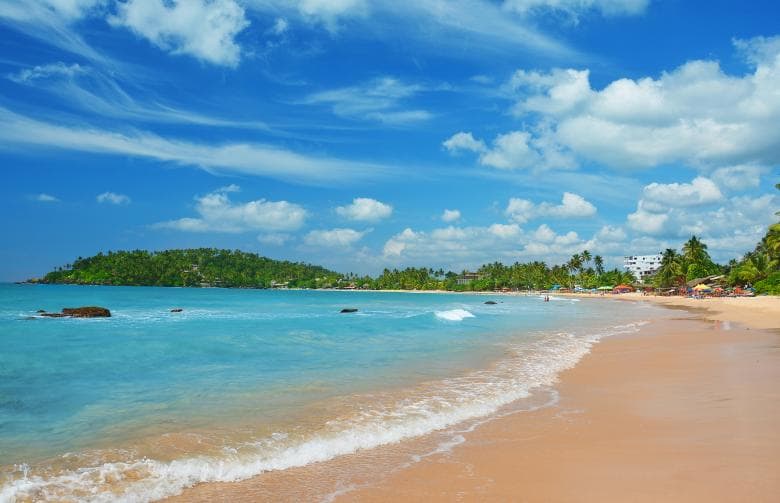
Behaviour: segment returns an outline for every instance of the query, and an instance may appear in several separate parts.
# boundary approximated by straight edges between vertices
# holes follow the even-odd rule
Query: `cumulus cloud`
[[[43,193],[41,193],[34,196],[33,195],[33,200],[40,202],[49,203],[58,202],[61,200],[60,199],[56,197],[49,194]]]
[[[451,152],[455,152],[463,150],[480,153],[487,150],[485,143],[481,140],[476,140],[471,132],[458,132],[442,143],[445,149]]]
[[[96,196],[97,203],[107,203],[115,205],[125,205],[130,203],[131,199],[127,195],[119,194],[112,192],[105,192]]]
[[[642,235],[671,239],[687,237],[694,234],[723,243],[728,242],[728,237],[748,234],[754,237],[754,243],[758,241],[766,230],[766,226],[773,222],[775,207],[780,199],[772,193],[756,197],[744,196],[725,197],[711,180],[702,177],[698,177],[690,183],[659,184],[653,183],[646,186],[638,202],[636,211],[627,215],[627,226]],[[726,249],[731,250],[733,245]]]
[[[662,210],[667,207],[681,207],[698,206],[718,202],[723,196],[717,185],[710,179],[703,177],[697,177],[690,183],[672,183],[668,184],[652,183],[644,187],[642,197],[646,207],[654,206]]]
[[[188,217],[154,224],[154,228],[165,228],[193,232],[214,232],[237,233],[249,231],[291,231],[299,229],[304,223],[308,215],[306,210],[297,204],[284,201],[270,201],[262,199],[241,203],[232,203],[226,191],[217,191],[195,198],[195,209],[198,217],[194,218]]]
[[[160,0],[129,0],[118,4],[116,15],[109,18],[111,25],[125,27],[162,49],[175,54],[187,54],[212,64],[233,67],[239,64],[241,49],[234,38],[249,25],[242,7],[234,0],[175,0],[171,2]]]
[[[559,234],[544,224],[532,232],[526,233],[516,224],[505,224],[497,223],[487,226],[461,227],[451,226],[425,231],[418,231],[407,228],[388,239],[383,247],[383,257],[386,262],[410,265],[429,265],[432,257],[436,257],[436,262],[454,270],[469,268],[494,260],[515,261],[521,258],[527,260],[543,260],[548,262],[563,261],[574,253],[587,249],[596,250],[593,245],[602,246],[594,239],[585,241],[574,230]]]
[[[346,248],[351,246],[362,238],[368,231],[359,231],[348,228],[336,228],[328,230],[314,230],[309,232],[304,238],[304,242],[308,245],[322,247],[327,247]]]
[[[566,169],[575,167],[576,163],[572,157],[564,152],[561,146],[555,142],[549,134],[534,135],[526,131],[513,131],[496,136],[489,148],[482,139],[476,139],[471,132],[458,132],[441,144],[450,152],[467,151],[479,154],[478,161],[482,165],[504,170],[522,169],[527,168],[542,169],[555,168]]]
[[[597,208],[591,203],[578,194],[564,192],[561,203],[556,205],[546,202],[535,204],[529,200],[517,198],[511,198],[504,213],[513,221],[521,224],[533,219],[542,217],[559,218],[585,218],[590,217],[596,214]]]
[[[505,87],[506,92],[515,97],[514,113],[528,122],[524,134],[506,133],[517,153],[510,156],[493,155],[499,161],[489,164],[497,167],[522,167],[527,163],[536,163],[529,150],[543,157],[547,154],[537,147],[538,142],[544,142],[558,154],[600,163],[617,168],[637,168],[679,163],[706,170],[735,165],[773,165],[780,162],[780,133],[774,125],[780,122],[780,98],[776,92],[776,84],[780,77],[780,37],[735,41],[737,47],[755,68],[741,76],[727,75],[716,61],[702,60],[690,61],[657,77],[625,78],[614,80],[601,89],[591,87],[588,70],[560,69],[543,72],[520,70],[515,73]],[[497,145],[495,149],[499,155],[503,146]]]
[[[351,220],[374,222],[389,217],[393,211],[393,207],[390,205],[371,198],[355,198],[351,204],[344,206],[337,207],[335,211],[338,215]]]
[[[767,170],[761,166],[749,165],[738,165],[734,166],[722,167],[715,170],[712,174],[712,179],[722,188],[735,191],[740,191],[760,186],[761,177]]]
[[[312,105],[322,104],[329,105],[335,115],[354,119],[375,121],[393,125],[398,125],[427,120],[431,118],[432,114],[426,110],[403,107],[403,102],[413,97],[425,89],[421,85],[408,84],[391,77],[381,77],[358,85],[313,93],[302,102]]]
[[[445,222],[455,222],[461,218],[461,212],[456,209],[451,210],[446,208],[441,215],[441,220]]]

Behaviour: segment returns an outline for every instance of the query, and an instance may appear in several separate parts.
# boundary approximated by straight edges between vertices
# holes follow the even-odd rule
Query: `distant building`
[[[660,253],[655,255],[633,256],[624,256],[624,269],[627,271],[632,273],[639,283],[643,283],[645,279],[659,270],[661,266],[662,256]]]
[[[482,277],[479,273],[465,272],[456,279],[456,283],[459,285],[467,285],[473,281],[481,279]]]

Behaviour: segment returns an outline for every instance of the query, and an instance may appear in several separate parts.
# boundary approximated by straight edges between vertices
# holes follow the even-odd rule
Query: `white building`
[[[655,273],[661,266],[662,254],[658,254],[656,255],[632,256],[624,256],[624,269],[632,273],[637,280],[641,283],[649,276]]]

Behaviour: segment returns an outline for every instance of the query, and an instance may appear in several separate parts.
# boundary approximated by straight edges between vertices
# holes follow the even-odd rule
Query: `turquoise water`
[[[626,303],[556,299],[545,304],[540,297],[393,293],[0,285],[0,466],[0,501],[22,498],[108,500],[149,501],[201,481],[236,480],[269,470],[296,466],[425,433],[492,412],[506,404],[529,395],[535,387],[551,384],[559,371],[575,363],[600,336],[634,330],[645,312]],[[84,305],[101,305],[113,311],[110,319],[46,319],[35,316],[38,309],[52,311]],[[356,314],[339,314],[343,307],[359,308]],[[124,477],[128,469],[143,476]]]

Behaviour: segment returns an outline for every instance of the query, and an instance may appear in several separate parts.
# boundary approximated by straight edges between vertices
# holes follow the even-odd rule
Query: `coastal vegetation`
[[[74,262],[47,274],[36,282],[53,283],[103,285],[161,286],[196,287],[201,286],[243,287],[248,288],[270,288],[279,285],[303,288],[313,288],[336,285],[342,275],[318,266],[308,264],[274,260],[253,253],[209,248],[181,249],[152,252],[141,250],[102,253],[86,258],[79,257]]]
[[[316,265],[269,259],[253,253],[209,248],[151,251],[140,250],[100,253],[92,257],[80,258],[31,282],[102,285],[267,288],[352,288],[383,290],[493,291],[499,289],[537,290],[558,287],[592,289],[636,283],[632,273],[619,269],[605,270],[603,257],[591,254],[588,250],[574,254],[565,264],[549,265],[543,261],[517,262],[510,265],[495,262],[483,265],[473,272],[457,272],[421,267],[400,269],[385,269],[376,277],[341,274]],[[765,235],[752,251],[724,266],[716,264],[709,255],[708,246],[698,236],[691,236],[679,251],[670,248],[663,251],[660,269],[645,283],[656,288],[676,288],[696,279],[720,274],[729,285],[752,285],[758,293],[780,294],[780,221],[770,226]]]

